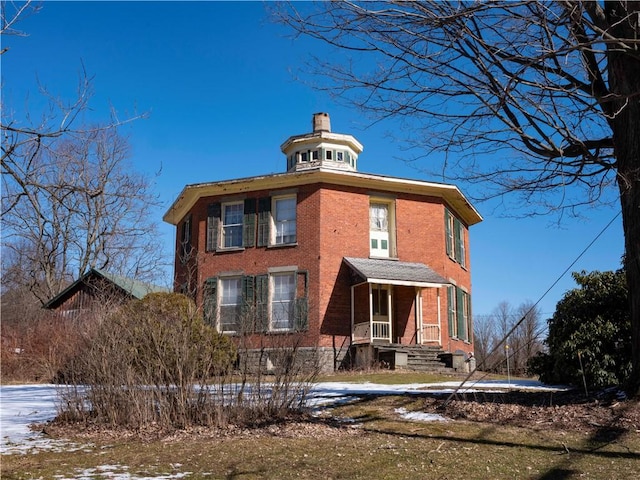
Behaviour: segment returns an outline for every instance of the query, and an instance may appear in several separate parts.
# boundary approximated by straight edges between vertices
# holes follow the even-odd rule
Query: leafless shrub
[[[60,391],[59,420],[137,429],[151,425],[164,430],[194,426],[254,425],[280,420],[300,410],[304,405],[308,391],[319,370],[314,348],[305,352],[304,362],[301,356],[302,335],[297,333],[267,336],[256,335],[250,325],[255,323],[251,314],[244,315],[241,322],[244,326],[233,339],[217,332],[214,327],[205,323],[191,300],[180,294],[150,294],[141,301],[133,301],[103,323],[90,348],[74,362],[68,384]]]

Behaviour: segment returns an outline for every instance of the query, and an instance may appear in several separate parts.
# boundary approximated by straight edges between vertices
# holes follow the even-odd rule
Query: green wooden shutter
[[[473,342],[473,324],[471,308],[471,299],[469,294],[465,292],[465,310],[467,325],[467,338],[469,342]]]
[[[256,331],[265,332],[268,330],[268,313],[269,293],[268,289],[269,279],[268,275],[259,275],[255,277],[255,294],[256,310],[255,314],[256,320]]]
[[[271,201],[270,197],[266,197],[258,199],[258,225],[257,246],[268,246],[269,242],[270,234],[271,212]]]
[[[244,204],[243,229],[243,247],[253,247],[255,244],[256,216],[256,199],[245,199]]]
[[[203,292],[203,317],[206,323],[215,326],[217,317],[217,284],[218,280],[217,277],[212,277],[205,281]]]
[[[451,215],[449,211],[445,207],[445,236],[446,252],[448,256],[453,256],[452,247],[452,236],[453,232],[451,230]]]
[[[298,331],[303,331],[308,330],[308,271],[298,271],[296,274],[296,292],[298,292],[298,283],[301,279],[303,283],[303,296],[296,298],[295,305],[294,329]]]
[[[221,203],[216,203],[208,205],[207,225],[206,252],[214,252],[218,246],[218,235],[221,212]]]
[[[454,218],[454,257],[457,262],[464,266],[464,262],[463,255],[464,247],[462,243],[463,239],[462,232],[462,225],[460,221],[456,218]]]
[[[467,340],[466,326],[464,306],[464,302],[463,298],[464,292],[460,289],[456,287],[456,300],[457,308],[456,310],[458,326],[458,330],[457,335],[460,340]]]
[[[295,308],[294,329],[297,331],[303,331],[308,330],[308,302],[307,297],[301,297],[296,299],[295,304]]]
[[[456,309],[455,308],[455,297],[454,292],[455,287],[451,286],[447,288],[448,313],[448,320],[449,336],[453,338],[455,335],[455,320],[456,322],[455,313]]]
[[[249,332],[255,330],[255,276],[242,276],[242,294],[241,317],[241,328],[243,332]]]

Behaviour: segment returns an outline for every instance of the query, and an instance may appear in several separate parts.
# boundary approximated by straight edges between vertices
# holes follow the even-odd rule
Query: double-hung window
[[[227,249],[232,250],[255,246],[256,216],[256,209],[257,201],[254,197],[241,200],[230,200],[226,202],[219,202],[213,203],[208,206],[206,229],[206,252],[215,252]]]
[[[296,288],[296,284],[295,272],[271,274],[271,330],[290,330],[294,328]]]
[[[273,202],[272,209],[273,229],[272,244],[280,245],[296,243],[297,239],[296,212],[296,197],[294,196],[273,197]]]
[[[243,247],[243,226],[244,206],[244,202],[234,202],[236,203],[222,204],[222,248]]]
[[[240,322],[242,299],[242,288],[241,277],[233,277],[229,278],[220,278],[220,285],[219,310],[219,330],[222,332],[232,333],[238,331]]]

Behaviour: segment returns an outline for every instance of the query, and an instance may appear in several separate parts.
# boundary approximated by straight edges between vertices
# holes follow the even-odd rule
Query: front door
[[[389,286],[385,285],[373,284],[371,286],[372,312],[372,340],[385,340],[391,342],[392,337],[390,308],[391,302],[391,291]]]

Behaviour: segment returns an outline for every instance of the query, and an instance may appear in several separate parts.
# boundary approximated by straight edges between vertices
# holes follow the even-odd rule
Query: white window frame
[[[244,201],[238,201],[234,202],[221,203],[220,220],[220,231],[219,248],[224,249],[234,249],[243,247],[243,230],[244,208]],[[234,223],[226,224],[226,214],[227,208],[235,207],[240,206],[240,214],[239,223]],[[239,229],[240,234],[239,239],[239,243],[236,245],[227,245],[227,228],[234,228]]]
[[[297,289],[296,280],[296,270],[290,271],[275,272],[269,274],[269,327],[270,331],[279,332],[292,331],[295,326],[295,306]],[[279,279],[289,278],[291,289],[286,292],[280,291]],[[277,305],[282,305],[287,313],[286,326],[283,326],[284,321],[275,318],[282,309]],[[287,293],[287,298],[283,298],[283,293]]]
[[[369,249],[371,257],[382,258],[394,258],[397,256],[396,251],[395,232],[396,228],[395,209],[395,199],[371,197],[369,204],[369,220],[368,224],[369,232]],[[386,224],[386,231],[381,227],[380,229],[372,228],[372,207],[378,205],[385,206],[387,211]],[[382,245],[378,246],[378,242],[382,243],[383,241],[387,241],[387,249],[382,248]],[[374,241],[376,245],[374,248]]]
[[[242,276],[230,276],[228,277],[220,277],[218,280],[218,296],[217,303],[218,307],[217,312],[217,330],[221,333],[230,334],[237,333],[237,327],[240,320],[240,310],[242,303]],[[232,330],[230,329],[225,329],[223,323],[223,307],[235,306],[236,314],[235,324],[236,328]],[[231,298],[229,297],[225,298],[225,293],[228,292],[228,286],[225,290],[225,284],[232,281],[237,282],[237,290],[235,299],[235,303],[230,302]]]
[[[284,195],[272,197],[271,219],[272,223],[270,245],[289,245],[297,243],[297,197],[294,193],[293,195]],[[279,214],[278,203],[286,200],[293,201],[294,207],[293,211],[294,215],[293,218],[279,220],[278,217]],[[287,231],[288,235],[285,235],[283,230],[293,228],[293,233]],[[293,239],[287,238],[285,237],[293,237]],[[290,226],[292,223],[293,227]]]

